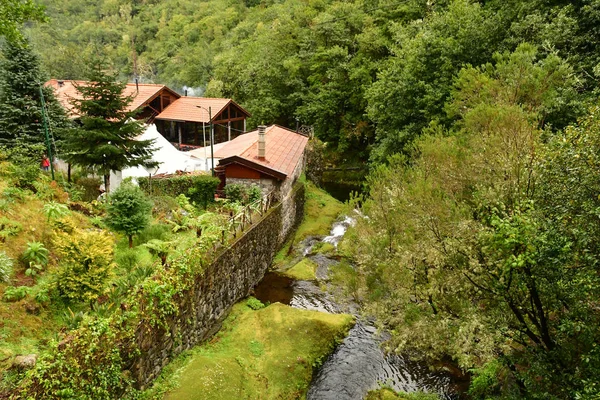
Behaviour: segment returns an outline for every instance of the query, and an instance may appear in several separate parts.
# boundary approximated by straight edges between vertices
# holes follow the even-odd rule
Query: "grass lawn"
[[[335,315],[295,309],[278,303],[254,311],[242,302],[235,305],[219,333],[213,340],[182,355],[167,367],[153,388],[145,393],[145,398],[161,398],[161,394],[167,390],[164,398],[172,400],[253,399],[291,399],[304,398],[312,377],[313,367],[319,365],[333,349],[337,341],[343,338],[353,323],[353,318],[348,315]]]

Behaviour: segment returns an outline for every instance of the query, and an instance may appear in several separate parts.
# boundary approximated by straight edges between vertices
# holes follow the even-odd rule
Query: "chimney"
[[[59,88],[60,88],[64,86],[64,81],[62,80],[57,80],[58,89]]]
[[[265,160],[266,156],[266,144],[265,140],[266,126],[262,125],[258,126],[258,158],[261,160]]]
[[[139,81],[137,76],[135,77],[136,93],[139,93]]]
[[[184,97],[187,97],[188,95],[188,90],[186,89],[184,89]]]

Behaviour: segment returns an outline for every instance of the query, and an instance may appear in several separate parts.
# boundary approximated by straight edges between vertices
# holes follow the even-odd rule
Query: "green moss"
[[[324,236],[329,234],[331,227],[338,217],[345,209],[345,205],[330,195],[325,191],[318,188],[311,182],[306,182],[306,195],[303,220],[291,239],[281,248],[274,258],[273,264],[277,269],[292,261],[294,257],[294,246],[305,239],[310,236]],[[325,247],[322,252],[327,251]]]
[[[295,237],[296,241],[300,241],[309,236],[326,235],[330,232],[331,226],[344,209],[344,205],[326,192],[316,187],[313,183],[308,182],[306,188],[305,214],[304,219],[297,231]]]
[[[292,278],[299,280],[316,280],[316,272],[317,264],[308,258],[304,258],[290,269],[284,273],[286,275]]]
[[[365,400],[439,400],[439,396],[435,394],[422,393],[422,392],[409,394],[405,393],[398,393],[389,388],[383,388],[374,391],[370,391],[365,398]]]
[[[235,306],[217,336],[209,342],[181,356],[167,368],[152,388],[144,393],[143,398],[159,398],[166,391],[165,399],[204,399],[288,399],[304,397],[312,377],[313,367],[319,365],[333,349],[336,342],[344,337],[354,320],[348,315],[336,315],[300,310],[277,303],[256,311],[252,310],[243,302]]]

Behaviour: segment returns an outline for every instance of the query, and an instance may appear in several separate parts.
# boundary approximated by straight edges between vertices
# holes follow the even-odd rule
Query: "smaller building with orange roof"
[[[239,136],[215,151],[214,158],[219,160],[216,170],[218,176],[221,180],[221,188],[230,183],[238,183],[246,185],[259,185],[265,192],[276,190],[281,197],[285,197],[302,172],[304,165],[304,152],[308,141],[308,137],[286,128],[276,125],[267,127],[261,126],[256,130]]]

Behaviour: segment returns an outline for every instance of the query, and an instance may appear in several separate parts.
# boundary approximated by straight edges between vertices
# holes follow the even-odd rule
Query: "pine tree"
[[[39,59],[26,41],[7,41],[3,48],[3,59],[0,65],[0,146],[11,149],[13,161],[22,162],[28,158],[39,159],[46,150],[42,108],[40,96],[40,87],[43,83],[42,74],[39,67]],[[50,131],[57,135],[61,129],[67,127],[69,123],[64,110],[55,97],[50,87],[41,87],[45,99]]]
[[[122,93],[126,84],[116,81],[116,75],[104,72],[101,65],[97,64],[93,69],[89,77],[89,82],[76,86],[82,99],[73,99],[72,102],[80,118],[81,126],[70,131],[65,140],[66,151],[64,155],[65,160],[73,164],[94,170],[104,176],[106,192],[110,193],[110,172],[122,170],[127,167],[154,165],[151,158],[154,149],[152,148],[153,140],[135,140],[145,129],[141,123],[133,119],[135,112],[127,112],[127,107],[132,101],[133,97],[124,97]]]

